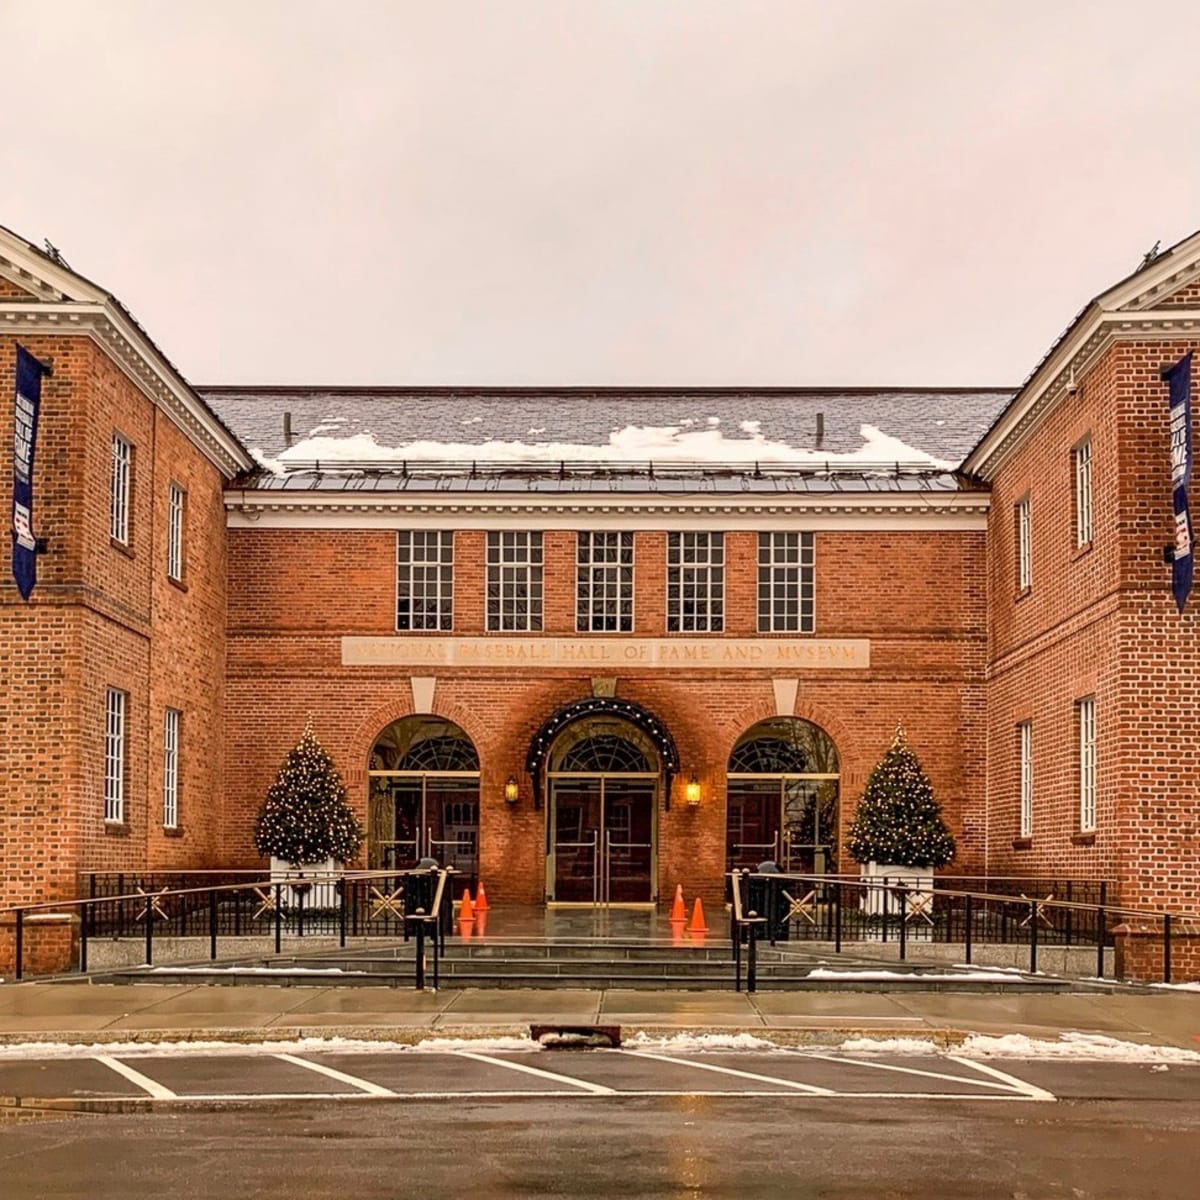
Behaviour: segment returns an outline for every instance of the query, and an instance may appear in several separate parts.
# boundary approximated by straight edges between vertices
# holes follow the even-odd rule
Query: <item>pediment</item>
[[[0,227],[0,303],[104,303],[107,293],[54,258],[5,228]]]

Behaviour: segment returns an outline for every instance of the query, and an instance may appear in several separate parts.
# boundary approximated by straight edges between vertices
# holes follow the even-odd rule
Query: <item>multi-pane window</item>
[[[793,632],[812,633],[814,628],[814,535],[810,533],[760,533],[758,549],[758,632]]]
[[[109,687],[106,692],[105,766],[104,787],[104,819],[108,822],[121,823],[124,819],[125,782],[125,747],[127,694],[120,690]]]
[[[167,707],[165,711],[164,732],[163,784],[163,827],[170,829],[177,828],[178,824],[180,731],[181,727],[181,711]]]
[[[1095,697],[1088,697],[1078,702],[1079,752],[1079,770],[1080,832],[1095,832],[1097,821],[1096,792],[1097,773],[1096,768],[1096,730]]]
[[[130,491],[132,456],[132,447],[130,442],[120,434],[114,434],[112,441],[110,525],[111,538],[124,545],[129,544]]]
[[[1032,837],[1033,831],[1033,728],[1031,720],[1018,724],[1020,755],[1020,837],[1026,838]]]
[[[577,536],[577,605],[576,626],[578,632],[632,631],[633,622],[633,533],[607,532],[580,532]]]
[[[1032,548],[1031,503],[1030,498],[1027,494],[1016,504],[1017,562],[1017,576],[1018,590],[1023,591],[1031,587],[1032,581]]]
[[[453,533],[444,531],[399,531],[397,537],[397,630],[451,630],[453,613]]]
[[[668,533],[667,626],[669,632],[719,632],[723,630],[724,572],[724,553],[723,534],[719,532]]]
[[[184,561],[184,534],[186,495],[184,489],[177,484],[171,483],[169,487],[168,502],[167,561],[167,574],[170,579],[178,581],[183,579]]]
[[[541,532],[489,532],[487,542],[487,627],[489,631],[540,632],[542,628],[543,606],[543,546]]]
[[[1084,547],[1092,541],[1093,535],[1092,506],[1092,446],[1089,438],[1076,446],[1073,452],[1075,492],[1075,539],[1077,548]]]

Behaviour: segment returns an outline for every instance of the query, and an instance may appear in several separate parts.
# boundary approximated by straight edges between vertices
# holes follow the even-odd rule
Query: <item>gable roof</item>
[[[511,468],[548,463],[578,465],[669,464],[675,477],[719,464],[750,470],[756,462],[911,470],[921,472],[952,470],[1013,395],[1005,389],[731,388],[462,388],[200,387],[201,394],[257,456],[272,466],[276,474],[335,467],[340,474],[413,464],[504,463]]]
[[[986,480],[993,478],[997,468],[1045,414],[1118,336],[1142,336],[1154,332],[1195,337],[1200,329],[1200,312],[1183,307],[1165,307],[1156,321],[1150,315],[1172,295],[1200,278],[1200,230],[1180,240],[1088,302],[1049,348],[1014,395],[962,462],[964,472]]]
[[[246,450],[115,296],[7,228],[0,226],[0,277],[16,284],[27,295],[14,297],[0,296],[0,310],[4,315],[5,333],[50,333],[91,336],[153,402],[159,405],[228,479],[253,466]]]

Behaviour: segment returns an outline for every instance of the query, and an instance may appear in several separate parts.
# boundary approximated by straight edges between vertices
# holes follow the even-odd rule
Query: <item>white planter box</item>
[[[337,908],[339,904],[337,884],[343,873],[343,865],[332,858],[321,863],[302,864],[297,867],[285,860],[271,857],[271,882],[286,884],[281,889],[281,902],[285,909],[293,911],[299,907],[299,894],[295,888],[287,885],[296,881],[305,881],[311,885],[304,895],[304,910]]]
[[[861,865],[861,876],[867,880],[875,879],[893,886],[902,886],[907,889],[905,900],[909,916],[929,910],[934,879],[931,868],[872,863]],[[896,916],[899,912],[899,895],[893,891],[889,896],[883,888],[870,887],[862,890],[862,908],[868,915],[881,916],[886,912]]]

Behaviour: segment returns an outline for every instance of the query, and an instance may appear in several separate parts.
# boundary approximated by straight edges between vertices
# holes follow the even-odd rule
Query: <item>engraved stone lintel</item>
[[[868,639],[631,638],[491,637],[418,637],[396,636],[347,636],[342,638],[342,665],[481,668],[614,669],[623,674],[647,670],[709,670],[740,669],[829,670],[870,668],[871,644]]]

